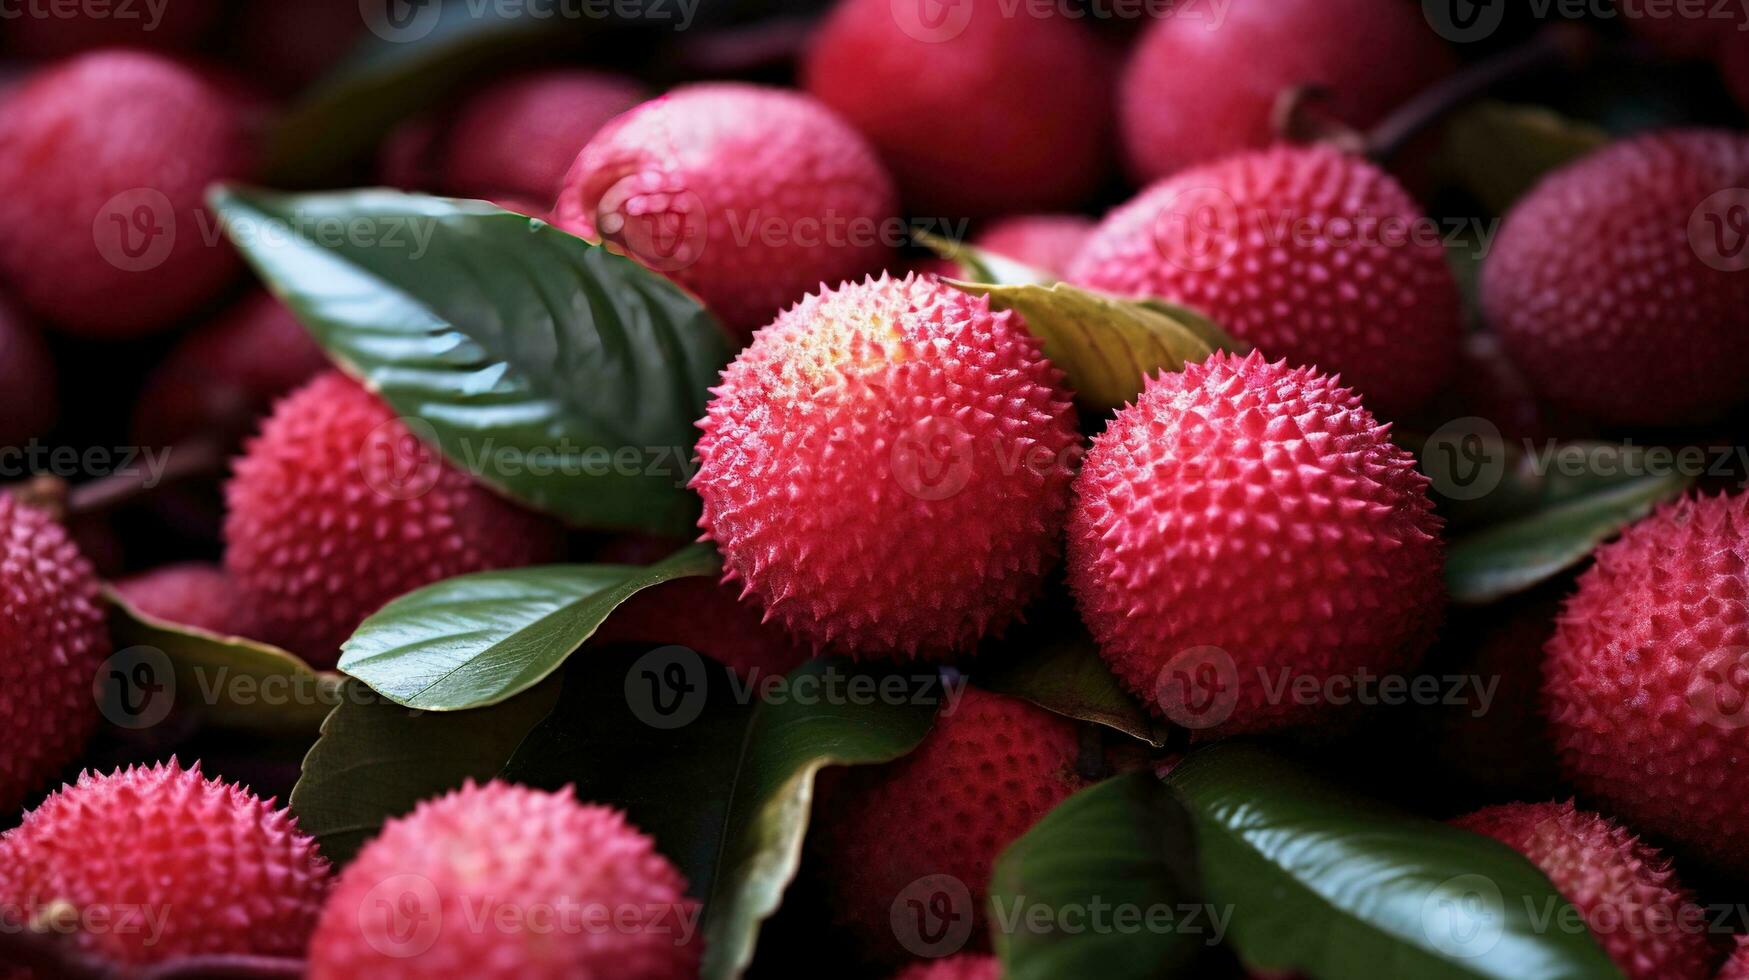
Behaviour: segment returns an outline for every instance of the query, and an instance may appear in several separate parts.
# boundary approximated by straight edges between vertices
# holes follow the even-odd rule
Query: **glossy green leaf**
[[[1542,107],[1483,102],[1457,115],[1448,126],[1446,147],[1441,159],[1454,175],[1493,212],[1502,213],[1545,174],[1602,146],[1609,138],[1601,128],[1566,118]]]
[[[1195,861],[1195,843],[1189,815],[1150,769],[1116,777],[1084,790],[1064,801],[1003,852],[993,872],[989,905],[992,933],[1005,980],[1055,980],[1062,977],[1097,977],[1106,980],[1153,980],[1194,975],[1200,952],[1219,943],[1224,924],[1220,911],[1202,903]]]
[[[1489,838],[1372,803],[1321,779],[1303,765],[1244,742],[1226,742],[1191,754],[1167,779],[1194,818],[1205,900],[1232,913],[1228,941],[1251,967],[1338,980],[1384,976],[1532,980],[1620,976],[1588,932],[1549,927],[1574,913],[1544,875],[1517,851]]]
[[[708,390],[730,357],[726,335],[692,296],[635,262],[531,219],[484,204],[378,190],[297,196],[232,188],[211,195],[227,234],[342,368],[379,393],[454,464],[507,495],[580,526],[681,534],[690,530],[699,504],[687,488],[697,421],[704,413]]]
[[[394,701],[410,707],[439,711],[463,710],[493,704],[523,692],[549,676],[593,634],[615,607],[640,590],[682,577],[717,575],[721,561],[709,546],[692,545],[651,566],[551,565],[482,572],[444,580],[395,599],[367,619],[343,645],[339,668]]]

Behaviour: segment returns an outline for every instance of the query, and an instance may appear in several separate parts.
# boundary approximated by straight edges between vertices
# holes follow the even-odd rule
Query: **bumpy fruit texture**
[[[28,795],[43,787],[78,755],[96,725],[97,714],[92,697],[93,678],[111,647],[95,574],[61,527],[42,513],[0,492],[0,725],[8,734],[5,752],[0,752],[0,814],[14,813]]]
[[[696,936],[696,903],[686,897],[686,882],[667,859],[617,809],[576,802],[568,789],[551,794],[493,781],[421,803],[409,816],[389,821],[341,875],[309,946],[311,980],[348,980],[361,976],[447,980],[560,980],[612,977],[616,980],[688,980],[697,976],[701,943]]]
[[[1749,936],[1739,936],[1736,940],[1736,945],[1733,952],[1718,975],[1716,980],[1749,980]]]
[[[1703,980],[1710,977],[1724,950],[1707,934],[1711,916],[1677,880],[1666,857],[1637,838],[1628,829],[1599,814],[1576,809],[1571,802],[1513,803],[1486,808],[1453,821],[1454,825],[1497,839],[1523,854],[1547,876],[1558,892],[1575,907],[1607,954],[1630,980]]]
[[[972,239],[972,244],[993,253],[1007,257],[1044,272],[1059,276],[1066,275],[1074,259],[1090,238],[1095,227],[1093,220],[1081,215],[1059,214],[1015,215],[989,223]]]
[[[216,565],[192,562],[164,566],[115,582],[113,588],[125,602],[141,613],[156,619],[227,635],[248,636],[257,630],[251,607],[229,575]]]
[[[1069,271],[1073,281],[1120,294],[1165,298],[1195,307],[1268,355],[1336,372],[1366,397],[1369,407],[1393,419],[1420,406],[1442,387],[1454,369],[1463,330],[1459,291],[1437,234],[1428,235],[1427,219],[1404,189],[1386,173],[1365,160],[1324,147],[1281,147],[1223,159],[1157,183],[1104,219]]]
[[[1253,355],[1241,359],[1223,354],[1157,379],[1098,436],[1078,478],[1068,533],[1069,578],[1084,618],[1118,677],[1155,711],[1210,736],[1312,724],[1344,710],[1321,696],[1338,679],[1405,671],[1413,667],[1433,636],[1442,601],[1440,526],[1426,492],[1428,481],[1353,393],[1328,376]],[[1294,694],[1314,681],[1313,695]]]
[[[23,8],[5,21],[5,44],[11,54],[28,58],[59,58],[99,48],[122,47],[180,51],[192,49],[221,14],[220,0],[173,0],[153,6],[117,4],[109,5],[74,4],[60,5],[35,5]]]
[[[948,909],[951,917],[976,917],[967,941],[975,947],[987,947],[985,903],[994,864],[1001,852],[1059,803],[1085,784],[1076,767],[1080,739],[1074,723],[1020,700],[967,688],[950,714],[945,707],[930,734],[907,757],[885,765],[827,771],[808,844],[830,895],[833,916],[865,956],[885,962],[900,962],[929,951],[906,947],[938,938],[906,927],[905,913],[895,918],[893,908],[914,894],[919,879],[945,875],[966,887],[970,907]]]
[[[1063,379],[1016,316],[932,279],[881,277],[807,297],[763,330],[725,371],[700,427],[699,468],[691,484],[704,498],[701,526],[723,553],[726,581],[739,581],[773,620],[806,643],[865,657],[938,657],[962,650],[1014,621],[1037,592],[1053,559],[1079,440]]]
[[[71,943],[111,964],[135,967],[192,955],[241,954],[280,957],[301,957],[330,885],[329,866],[310,837],[299,832],[291,814],[237,786],[201,777],[198,764],[186,770],[173,761],[150,767],[132,767],[105,775],[85,773],[28,813],[19,827],[0,836],[0,909],[23,920],[10,926],[58,923],[64,928],[95,924],[97,928],[73,928]]]
[[[586,144],[566,175],[552,218],[557,225],[584,238],[605,239],[698,295],[732,331],[744,337],[813,287],[881,270],[890,258],[896,201],[891,181],[869,143],[818,101],[798,93],[744,84],[718,83],[682,87],[618,117]]]
[[[1543,698],[1562,767],[1577,788],[1638,829],[1668,839],[1716,864],[1740,872],[1749,871],[1749,772],[1736,762],[1749,755],[1749,707],[1745,703],[1744,669],[1749,662],[1749,619],[1742,610],[1749,595],[1749,496],[1687,498],[1664,507],[1601,548],[1564,607],[1545,659]]]
[[[1001,980],[1000,965],[995,956],[968,954],[963,954],[944,959],[914,964],[895,976],[893,980]]]
[[[18,446],[46,433],[56,420],[57,404],[55,364],[38,330],[8,304],[0,301],[0,446]]]
[[[20,300],[46,319],[72,332],[99,337],[135,337],[166,325],[210,299],[238,268],[230,245],[207,240],[214,218],[204,210],[203,196],[209,183],[248,176],[255,158],[253,111],[225,86],[177,62],[139,51],[104,51],[82,56],[40,72],[0,102],[0,228],[0,272]]]
[[[259,618],[262,639],[288,647],[322,668],[336,663],[339,646],[368,615],[393,598],[433,582],[474,571],[533,564],[556,556],[562,534],[555,525],[478,485],[417,438],[386,403],[337,371],[323,374],[281,401],[237,463],[227,490],[225,567]]]
[[[615,610],[591,639],[597,643],[639,643],[654,646],[679,645],[708,655],[746,679],[761,679],[786,674],[809,658],[809,650],[773,623],[763,622],[757,605],[737,599],[738,590],[708,579],[690,578],[668,582],[639,592]]]
[[[1656,425],[1706,421],[1749,397],[1749,276],[1729,266],[1749,195],[1722,200],[1712,195],[1749,185],[1749,136],[1719,131],[1681,129],[1619,142],[1548,175],[1511,210],[1482,269],[1481,296],[1486,317],[1533,385],[1555,404],[1614,423]]]
[[[529,200],[547,210],[556,198],[568,168],[589,139],[610,120],[645,100],[641,85],[630,79],[599,72],[564,69],[529,73],[504,80],[476,94],[460,107],[445,138],[444,179],[451,193],[493,198],[507,196]]]
[[[1066,17],[1008,10],[997,0],[959,0],[953,3],[842,0],[811,43],[802,67],[803,87],[839,113],[871,141],[891,169],[911,212],[956,217],[1071,206],[1095,190],[1108,165],[1111,124],[1111,56],[1084,24]]]
[[[1283,91],[1303,86],[1322,86],[1330,95],[1323,105],[1350,125],[1367,126],[1451,70],[1452,56],[1415,6],[1389,0],[1273,0],[1267,3],[1233,3],[1218,20],[1188,8],[1153,21],[1135,47],[1120,84],[1119,121],[1127,164],[1138,181],[1152,181],[1197,163],[1270,144],[1275,138],[1272,116]]]

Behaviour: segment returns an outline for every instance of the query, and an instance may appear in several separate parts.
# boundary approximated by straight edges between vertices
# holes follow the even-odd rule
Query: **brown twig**
[[[106,512],[134,501],[162,486],[221,473],[227,463],[228,453],[219,443],[206,440],[192,440],[168,448],[164,469],[156,474],[137,466],[73,486],[53,475],[38,475],[13,485],[9,491],[24,503],[50,512],[58,520]]]

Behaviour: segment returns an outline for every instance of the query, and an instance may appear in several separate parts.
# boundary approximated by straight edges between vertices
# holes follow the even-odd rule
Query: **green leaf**
[[[345,683],[338,705],[322,725],[321,734],[303,762],[302,773],[289,798],[302,830],[316,838],[325,857],[344,865],[391,818],[410,812],[416,803],[460,787],[465,780],[485,781],[498,775],[524,738],[555,707],[560,681],[556,678],[491,708],[459,713],[417,712],[389,702],[355,680]]]
[[[912,236],[914,241],[936,253],[939,257],[960,265],[964,279],[983,284],[1019,285],[1026,284],[1048,284],[1058,280],[1058,276],[969,244],[922,231],[913,231]]]
[[[651,566],[551,565],[481,572],[448,579],[399,597],[368,618],[343,645],[339,668],[397,703],[424,710],[449,711],[475,708],[503,701],[543,681],[586,641],[617,606],[640,590],[679,578],[716,575],[722,566],[713,548],[694,544]]]
[[[1218,943],[1221,925],[1202,902],[1195,863],[1195,847],[1190,816],[1150,769],[1110,779],[1067,798],[1002,853],[994,869],[990,891],[990,913],[994,943],[1005,980],[1054,980],[1061,977],[1098,977],[1104,980],[1147,980],[1194,975],[1200,949]],[[1158,922],[1160,927],[1124,926],[1117,916],[1140,923]]]
[[[1180,370],[1188,363],[1201,361],[1218,349],[1240,352],[1248,349],[1202,315],[1162,301],[1129,301],[1062,283],[1050,285],[994,285],[945,280],[948,284],[975,295],[988,295],[994,308],[1018,311],[1031,332],[1042,340],[1046,355],[1067,374],[1070,385],[1084,404],[1097,409],[1117,408],[1133,399],[1142,389],[1145,376]]]
[[[1582,562],[1597,546],[1647,514],[1658,504],[1681,494],[1693,481],[1682,474],[1640,478],[1578,497],[1568,498],[1536,512],[1468,535],[1450,546],[1445,573],[1448,592],[1456,603],[1485,604],[1529,589]]]
[[[1542,107],[1483,102],[1456,116],[1449,125],[1442,159],[1453,175],[1495,213],[1503,212],[1545,174],[1602,146],[1609,138],[1601,128],[1566,118]]]
[[[1351,792],[1323,781],[1304,767],[1243,742],[1227,742],[1193,753],[1167,776],[1195,821],[1205,899],[1215,907],[1231,909],[1230,942],[1250,966],[1336,980],[1390,976],[1523,980],[1620,976],[1588,932],[1548,927],[1574,913],[1545,876],[1523,856],[1495,840],[1356,798]]]
[[[296,655],[268,644],[162,620],[134,608],[114,589],[105,589],[105,597],[112,606],[111,631],[117,651],[133,650],[142,661],[156,653],[166,658],[174,675],[173,698],[176,705],[196,707],[203,723],[220,728],[267,735],[306,735],[316,732],[338,700],[342,678],[336,673],[317,671]]]

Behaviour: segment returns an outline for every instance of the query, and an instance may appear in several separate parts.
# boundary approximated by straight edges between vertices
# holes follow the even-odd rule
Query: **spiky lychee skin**
[[[91,568],[63,529],[43,512],[21,504],[9,494],[0,494],[0,726],[9,733],[6,751],[0,753],[0,813],[14,812],[27,796],[43,787],[78,755],[96,725],[97,713],[92,697],[92,678],[111,648],[107,628],[99,603],[99,584]]]
[[[1267,362],[1256,352],[1242,359],[1222,354],[1158,378],[1097,437],[1077,479],[1068,532],[1068,577],[1085,620],[1118,677],[1154,710],[1211,736],[1313,724],[1345,710],[1320,698],[1271,697],[1284,675],[1299,684],[1312,677],[1323,691],[1330,678],[1399,672],[1412,668],[1431,640],[1443,599],[1440,522],[1427,495],[1428,481],[1350,390],[1314,370]],[[1221,690],[1165,682],[1178,676],[1168,669],[1183,654],[1211,647],[1221,652],[1191,671],[1200,679],[1211,664]]]
[[[993,253],[1007,257],[1039,270],[1059,276],[1066,275],[1072,263],[1093,233],[1095,222],[1086,216],[1067,214],[1034,214],[1008,217],[989,223],[972,240],[972,244]]]
[[[1715,980],[1749,980],[1749,936],[1739,935],[1736,940],[1734,950]]]
[[[420,803],[409,816],[389,821],[341,875],[309,946],[309,976],[314,980],[348,980],[359,977],[507,980],[689,980],[697,975],[701,944],[696,935],[696,903],[686,896],[686,881],[650,840],[613,808],[576,802],[568,789],[551,794],[493,781]],[[492,916],[480,923],[481,907]]]
[[[13,926],[54,923],[98,925],[73,931],[71,942],[111,964],[134,967],[194,955],[241,954],[280,957],[301,957],[330,885],[329,866],[310,837],[299,832],[290,813],[236,785],[202,777],[198,764],[186,770],[173,761],[149,767],[131,767],[105,775],[82,774],[26,815],[19,827],[0,836],[0,918]]]
[[[1749,756],[1749,723],[1742,678],[1749,647],[1749,620],[1742,608],[1749,591],[1749,496],[1686,498],[1663,507],[1602,548],[1563,608],[1544,662],[1543,700],[1563,769],[1577,788],[1638,829],[1676,843],[1721,866],[1749,872],[1749,773],[1737,761]]]
[[[282,400],[237,462],[226,491],[225,568],[259,618],[261,637],[304,655],[314,666],[329,667],[337,661],[340,645],[366,617],[389,600],[427,584],[469,572],[531,564],[552,558],[560,547],[561,532],[552,522],[513,504],[480,485],[419,440],[387,404],[341,373],[328,371]]]
[[[725,371],[700,426],[699,467],[691,483],[704,499],[700,525],[722,551],[726,580],[739,581],[770,617],[804,642],[864,657],[948,655],[1013,622],[1036,593],[1053,559],[1079,440],[1063,379],[1017,316],[930,278],[881,277],[808,296],[765,328]]]
[[[1523,854],[1546,875],[1559,893],[1575,907],[1607,954],[1630,980],[1703,980],[1710,977],[1724,950],[1707,934],[1710,916],[1675,876],[1669,860],[1623,826],[1599,814],[1578,809],[1570,802],[1510,803],[1486,808],[1451,821],[1454,825],[1499,840]]]
[[[164,566],[117,581],[112,587],[122,600],[139,612],[156,619],[227,635],[248,636],[256,630],[252,608],[223,569],[216,565],[198,562],[190,562]]]
[[[1191,165],[1270,144],[1277,138],[1272,116],[1284,90],[1310,85],[1322,86],[1329,95],[1320,105],[1351,126],[1365,127],[1453,69],[1453,57],[1416,7],[1387,0],[1279,0],[1263,4],[1233,4],[1218,21],[1189,9],[1156,19],[1136,44],[1119,85],[1119,125],[1127,165],[1139,183],[1153,181]]]
[[[228,244],[207,240],[213,219],[204,207],[204,191],[214,182],[248,176],[255,162],[254,112],[220,83],[180,63],[144,52],[111,50],[81,56],[38,73],[0,103],[0,222],[8,231],[0,240],[0,272],[18,298],[43,318],[72,332],[99,337],[132,337],[161,328],[209,299],[237,270],[237,257]]]
[[[1107,169],[1110,155],[1112,59],[1086,25],[1066,16],[1015,15],[996,0],[959,0],[946,6],[940,24],[926,4],[899,5],[886,0],[841,0],[812,40],[802,66],[802,86],[849,121],[873,143],[894,174],[910,211],[950,217],[1069,207],[1090,195]]]
[[[1724,131],[1680,130],[1641,136],[1611,145],[1545,177],[1509,213],[1482,268],[1481,299],[1487,319],[1538,392],[1557,404],[1617,424],[1663,425],[1706,421],[1749,397],[1749,275],[1706,264],[1698,248],[1712,232],[1696,214],[1713,194],[1749,184],[1749,137]]]
[[[809,658],[810,651],[774,623],[762,622],[760,611],[751,601],[739,600],[734,588],[708,579],[689,578],[672,581],[641,591],[613,611],[591,640],[597,643],[637,643],[662,646],[679,645],[710,656],[745,679],[758,680],[787,674]]]
[[[944,707],[931,732],[909,755],[888,764],[827,771],[808,844],[826,884],[833,917],[863,956],[894,964],[927,952],[906,947],[907,938],[895,934],[891,909],[919,879],[944,874],[966,886],[970,908],[953,908],[955,916],[976,916],[967,944],[980,950],[989,947],[984,923],[987,891],[996,857],[1049,811],[1087,783],[1077,770],[1079,739],[1076,724],[1024,701],[968,687],[951,713]]]
[[[603,238],[697,294],[731,330],[745,336],[820,283],[840,281],[883,269],[893,252],[891,224],[898,209],[892,182],[870,145],[832,111],[804,94],[745,84],[716,83],[684,86],[617,117],[587,142],[567,173],[552,218],[558,226],[586,238]]]
[[[893,980],[1000,980],[1001,974],[999,961],[992,955],[961,954],[944,959],[917,963],[896,974]]]
[[[1410,196],[1391,176],[1364,159],[1321,146],[1282,146],[1219,160],[1159,182],[1111,213],[1100,225],[1069,270],[1074,282],[1125,295],[1157,297],[1191,305],[1268,355],[1335,372],[1365,396],[1370,408],[1392,418],[1421,406],[1442,387],[1454,369],[1463,332],[1460,295],[1438,235]]]
[[[55,365],[39,331],[8,303],[0,301],[0,446],[18,446],[46,433],[58,416]]]
[[[645,100],[643,87],[634,80],[602,72],[560,69],[527,73],[499,82],[471,97],[460,107],[445,139],[444,179],[452,193],[485,197],[514,196],[540,203],[543,211],[552,206],[567,170],[582,148],[605,123]]]

